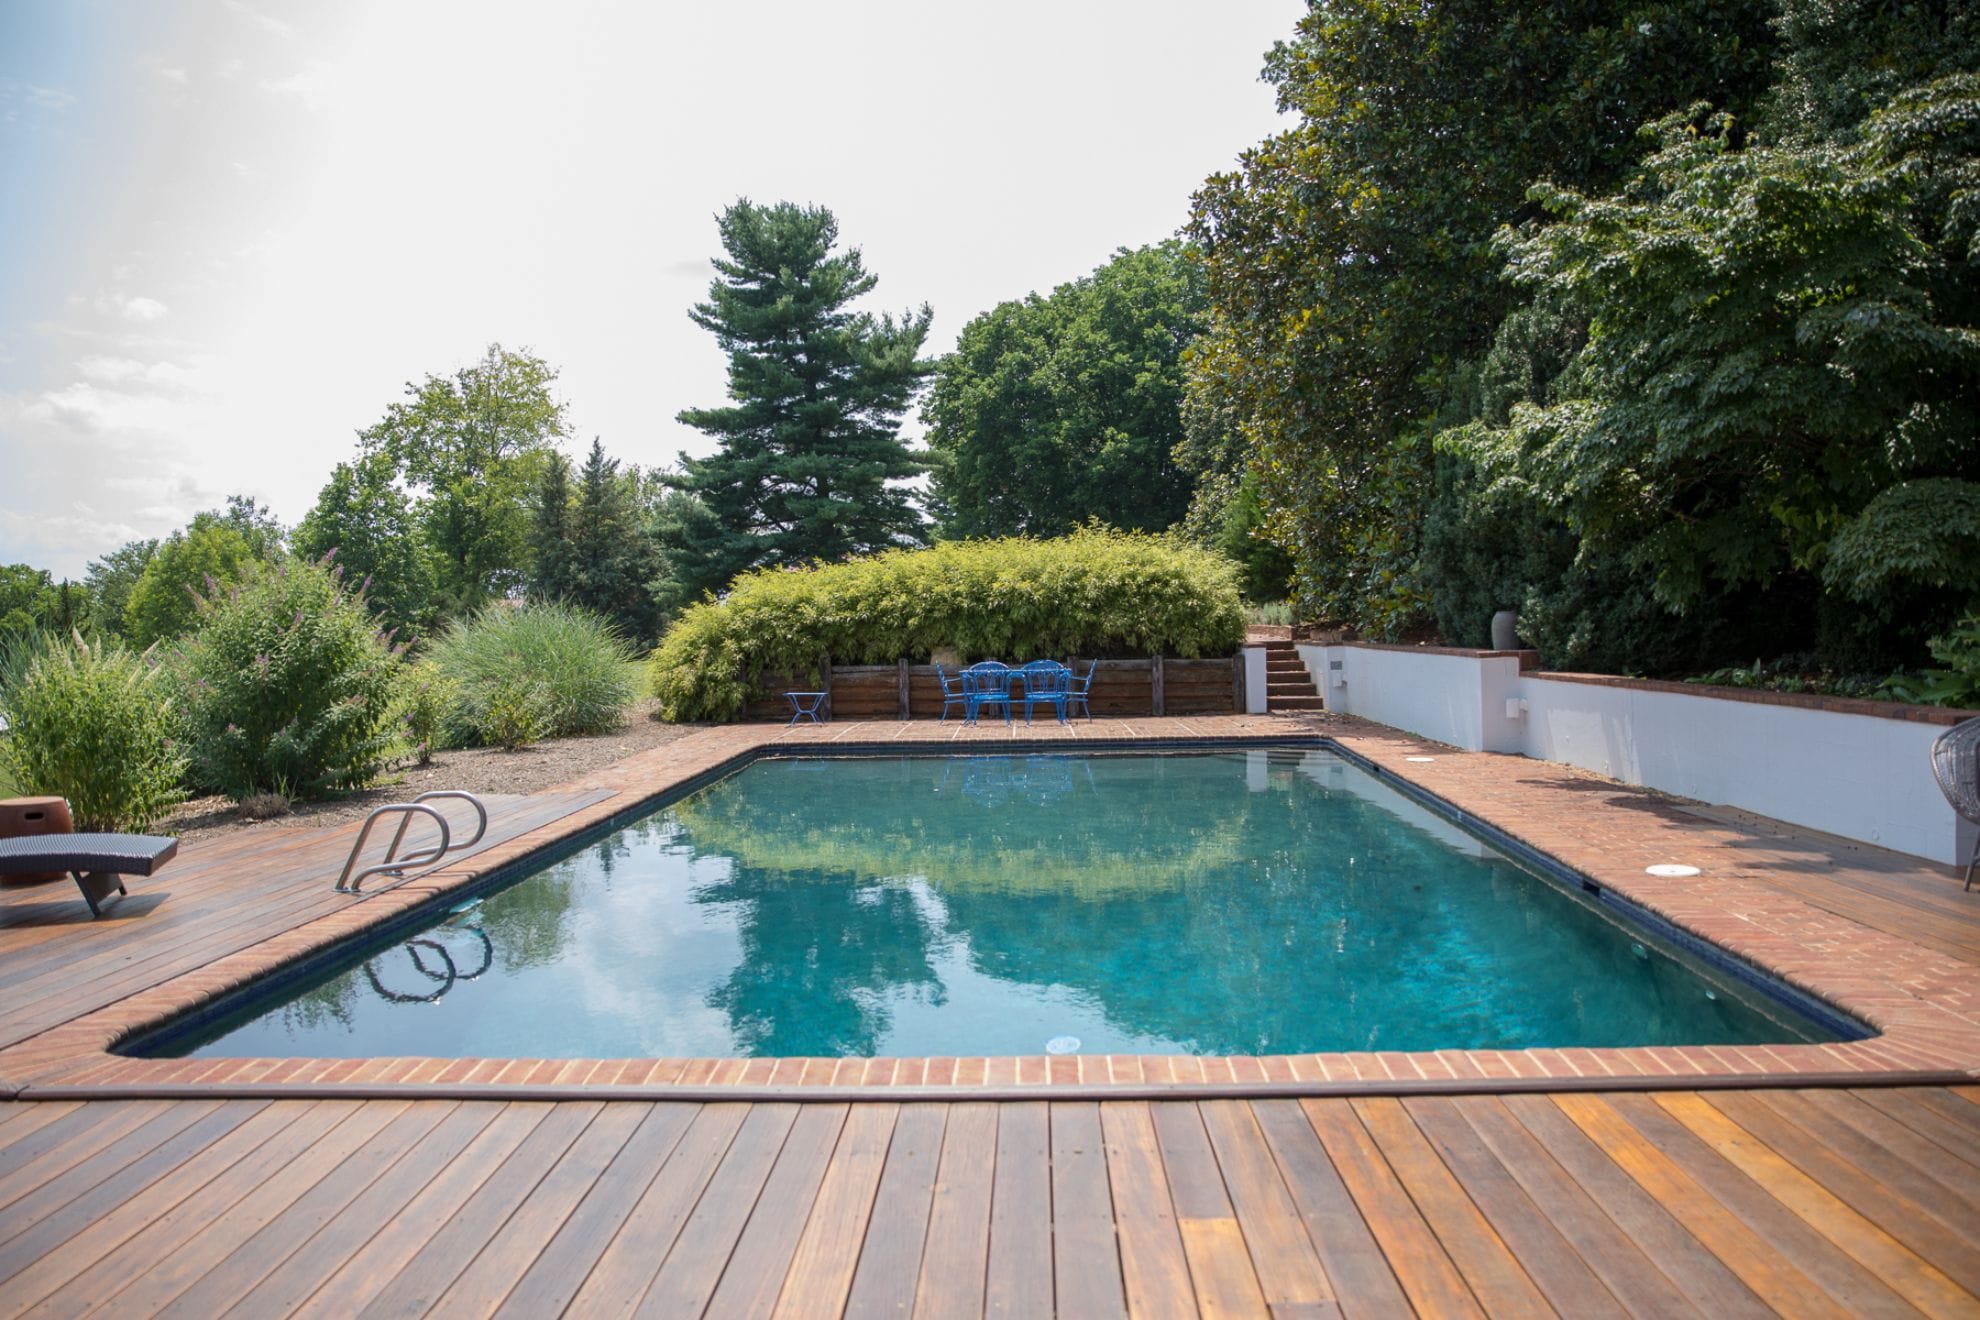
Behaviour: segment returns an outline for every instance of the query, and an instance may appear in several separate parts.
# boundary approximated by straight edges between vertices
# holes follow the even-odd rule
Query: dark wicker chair
[[[1980,826],[1980,718],[1970,718],[1954,726],[1936,740],[1931,752],[1933,770],[1941,790],[1956,814]],[[1974,851],[1966,867],[1965,889],[1971,889],[1976,863],[1980,863],[1980,838],[1976,838]]]
[[[177,839],[167,837],[100,833],[67,833],[0,839],[0,876],[31,875],[50,872],[67,872],[73,877],[94,916],[99,916],[112,896],[127,893],[120,877],[126,875],[150,876],[177,853]]]

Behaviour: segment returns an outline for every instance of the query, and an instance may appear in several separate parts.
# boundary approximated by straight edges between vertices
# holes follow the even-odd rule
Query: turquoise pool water
[[[763,760],[449,916],[418,937],[368,951],[279,1003],[244,1009],[169,1053],[228,1056],[698,1057],[1036,1054],[1048,1051],[1229,1054],[1762,1042],[1832,1038],[1728,976],[1675,957],[1327,751],[1274,749],[1165,754]]]

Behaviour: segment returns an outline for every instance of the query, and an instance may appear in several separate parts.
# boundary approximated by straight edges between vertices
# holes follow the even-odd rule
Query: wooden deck
[[[1980,1103],[1966,1090],[1866,1090],[1139,1103],[763,1104],[260,1101],[43,1103],[0,1108],[0,1313],[47,1315],[559,1315],[1403,1315],[1973,1315],[1980,1286]]]
[[[1228,1098],[1052,1095],[996,1103],[967,1094],[825,1093],[774,1100],[615,1097],[608,1087],[561,1101],[420,1091],[382,1100],[255,1092],[256,1079],[194,1098],[0,1101],[0,1315],[758,1315],[1766,1315],[1980,1315],[1980,1086],[1796,1087],[1506,1094],[1242,1096]],[[98,1075],[50,1042],[139,1001],[209,993],[301,933],[417,902],[418,891],[355,902],[330,890],[351,832],[275,830],[205,842],[95,923],[69,886],[0,890],[0,1071],[27,1096]],[[1965,1022],[1980,954],[1980,894],[1963,895],[1951,871],[1510,759],[1445,753],[1419,778],[1478,814],[1527,819],[1535,842],[1581,865],[1718,849],[1724,896],[1740,888],[1742,918],[1763,934],[1812,919],[1860,990],[1869,964],[1903,977],[1919,1005]],[[547,823],[566,829],[699,764],[685,740],[591,788],[499,801],[484,854],[498,860]],[[1947,1032],[1941,1054],[1970,1070],[1965,1035]],[[1380,1056],[1382,1067],[1427,1067],[1432,1056]]]

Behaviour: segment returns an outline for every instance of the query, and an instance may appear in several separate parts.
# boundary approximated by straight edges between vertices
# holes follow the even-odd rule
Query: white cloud
[[[313,61],[301,70],[285,78],[260,80],[258,84],[262,90],[281,97],[293,98],[313,112],[320,112],[328,105],[334,84],[334,70],[326,63]]]
[[[167,305],[157,300],[143,296],[135,296],[118,300],[118,311],[127,320],[139,323],[155,322],[164,318],[168,313]]]
[[[57,88],[46,87],[12,78],[0,77],[0,100],[19,101],[38,109],[57,111],[65,110],[74,105],[77,98],[72,94]]]
[[[260,29],[285,38],[294,39],[297,30],[290,24],[238,0],[225,0],[225,7]]]

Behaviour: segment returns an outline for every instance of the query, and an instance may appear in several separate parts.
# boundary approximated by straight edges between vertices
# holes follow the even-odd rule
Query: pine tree
[[[901,317],[849,311],[849,305],[876,286],[857,248],[834,254],[839,228],[829,209],[783,203],[760,207],[743,198],[718,217],[726,259],[717,259],[710,298],[689,313],[728,353],[730,406],[680,412],[679,420],[716,438],[720,448],[707,459],[682,458],[683,471],[671,484],[698,497],[716,524],[669,542],[673,577],[690,597],[724,585],[738,573],[759,565],[830,561],[920,540],[922,519],[898,481],[926,471],[898,434],[901,420],[934,365],[918,356],[933,314],[926,305]]]
[[[536,575],[531,586],[534,594],[588,609],[610,620],[626,639],[642,647],[656,641],[665,610],[654,593],[654,580],[665,576],[665,565],[640,501],[638,472],[622,473],[618,461],[609,459],[596,438],[573,491],[567,460],[557,454],[539,486],[536,528]]]

